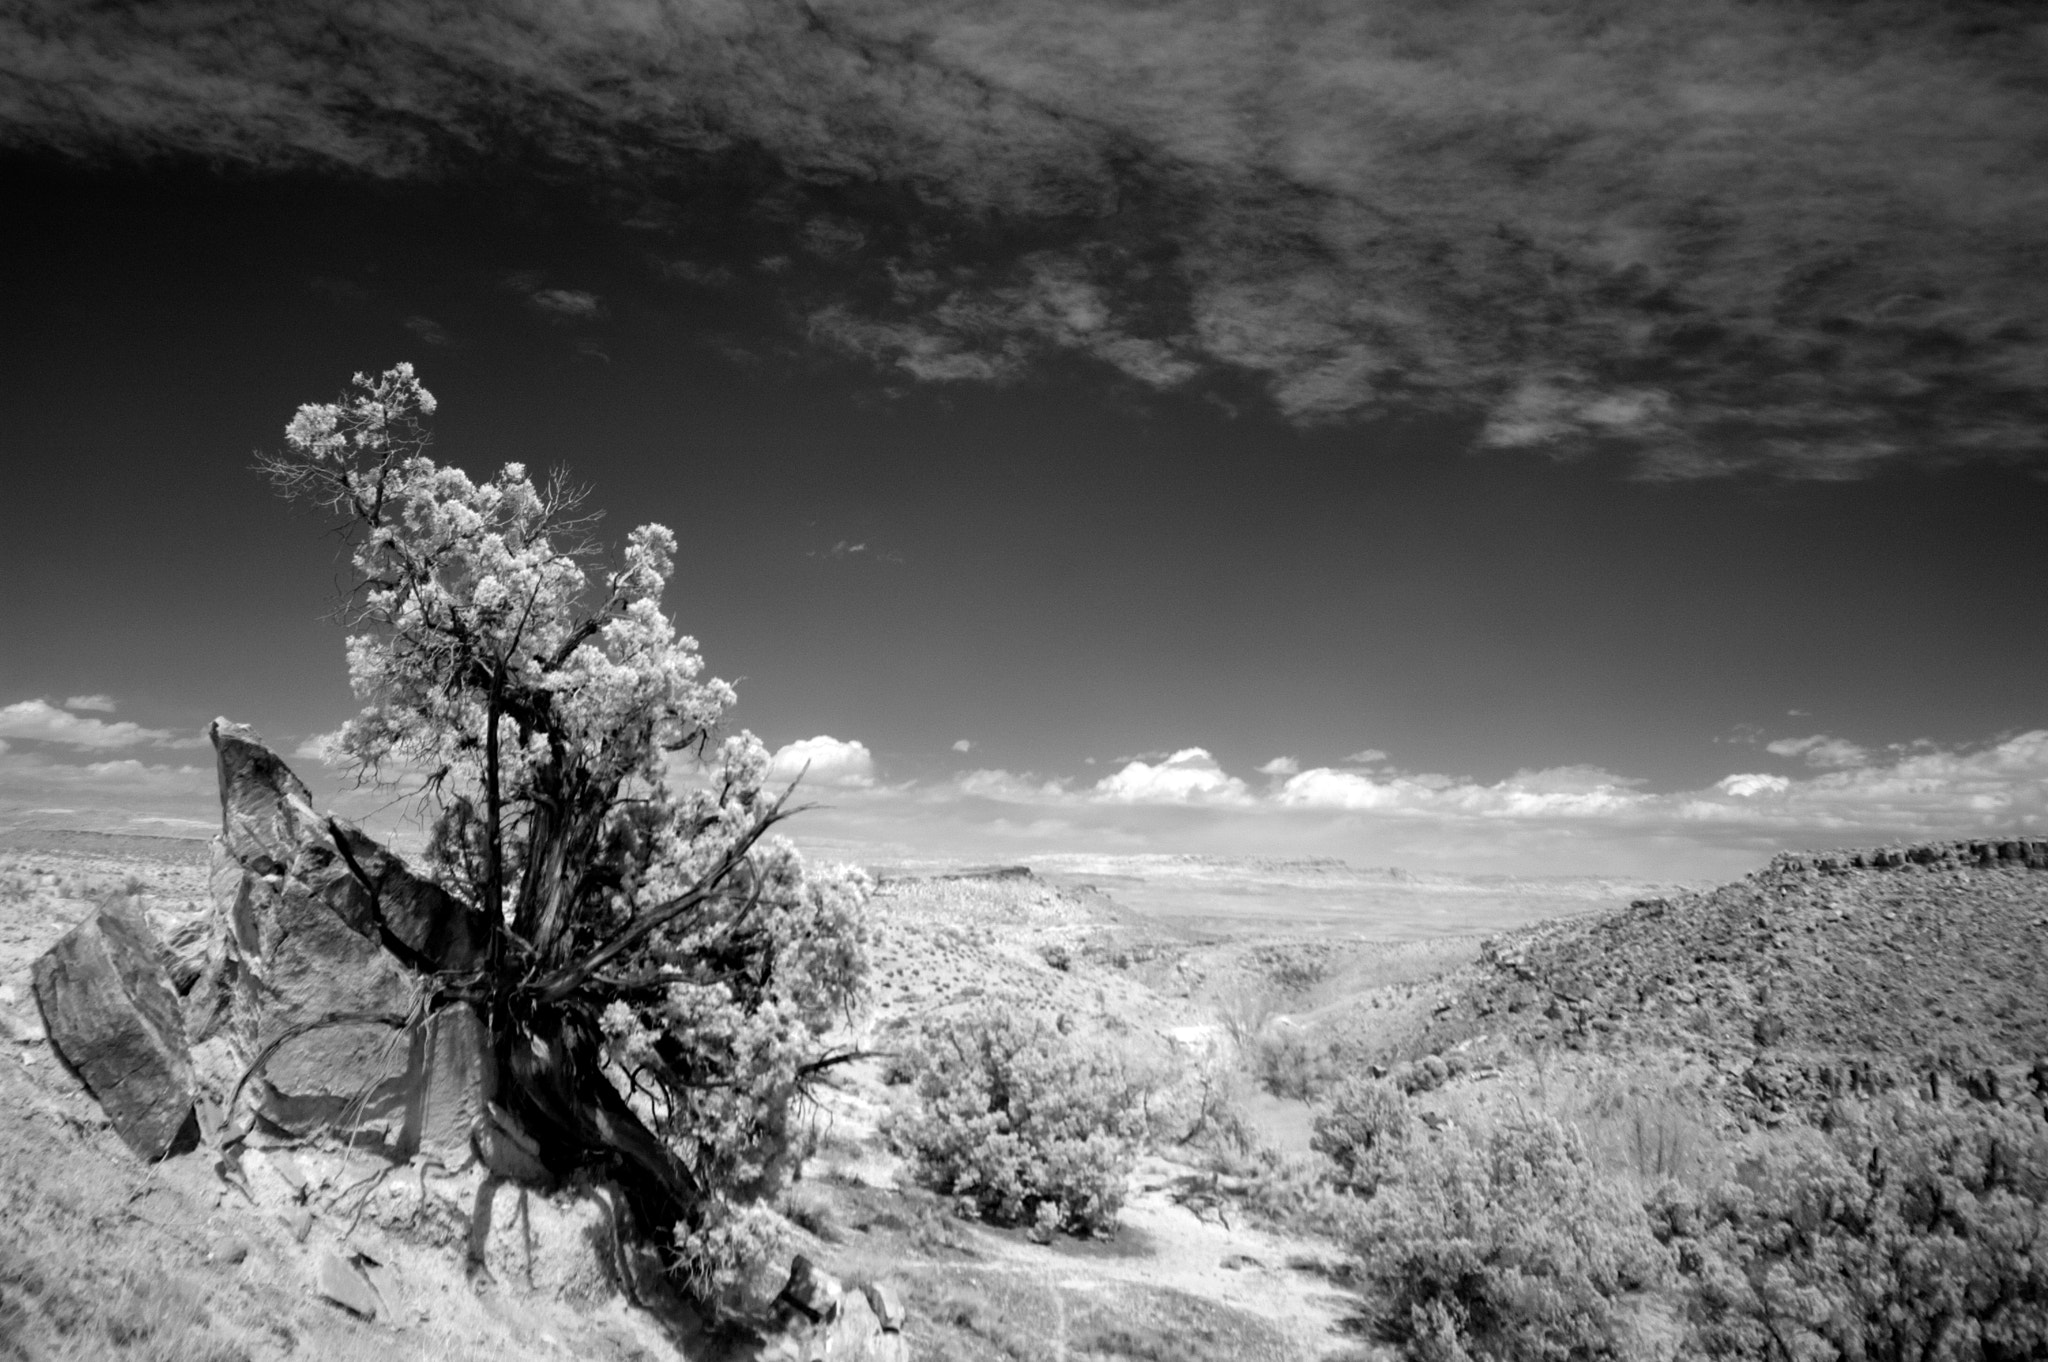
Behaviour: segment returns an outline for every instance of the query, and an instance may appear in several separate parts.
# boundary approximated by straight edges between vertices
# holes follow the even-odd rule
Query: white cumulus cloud
[[[1196,803],[1241,804],[1252,802],[1243,780],[1227,775],[1206,748],[1192,747],[1180,750],[1154,764],[1143,760],[1133,760],[1115,773],[1098,782],[1094,788],[1097,799],[1125,803]]]
[[[340,760],[339,745],[342,731],[337,729],[331,732],[317,734],[307,737],[294,748],[292,755],[298,759],[325,762]]]
[[[1761,795],[1783,794],[1790,788],[1791,782],[1788,778],[1776,775],[1752,773],[1739,773],[1730,775],[1717,782],[1714,788],[1727,795],[1738,798],[1751,798]]]
[[[956,752],[965,753],[971,751],[974,744],[969,740],[965,739],[955,740],[950,749]]]
[[[111,722],[73,714],[39,698],[0,707],[0,736],[55,743],[86,749],[111,749],[150,744],[161,746],[189,745],[167,730],[145,728],[130,721]]]
[[[1275,797],[1284,807],[1379,812],[1404,815],[1445,815],[1496,818],[1603,818],[1637,810],[1649,798],[1629,787],[1639,783],[1592,767],[1574,766],[1520,772],[1500,782],[1485,784],[1438,775],[1375,775],[1320,767],[1289,778]]]
[[[1301,770],[1299,760],[1290,756],[1278,756],[1257,767],[1258,773],[1275,776],[1292,776]]]
[[[812,787],[865,788],[874,785],[874,767],[871,753],[860,741],[841,741],[826,734],[786,744],[773,754],[768,771],[770,781],[784,783],[801,778],[804,785]]]

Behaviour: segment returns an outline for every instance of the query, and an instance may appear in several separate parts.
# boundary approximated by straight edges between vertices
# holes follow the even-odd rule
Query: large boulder
[[[142,1158],[155,1160],[196,1139],[195,1086],[178,998],[163,962],[163,951],[140,912],[118,901],[103,907],[57,942],[33,964],[33,985],[51,1045],[89,1088],[123,1140]]]
[[[223,826],[220,842],[226,873],[216,876],[216,903],[226,947],[220,984],[230,1009],[230,1030],[245,1061],[257,1063],[250,1085],[261,1117],[296,1136],[330,1133],[376,1144],[397,1158],[424,1153],[452,1166],[468,1162],[496,1083],[493,1037],[484,1018],[469,1003],[437,1001],[437,985],[486,966],[496,941],[494,923],[408,868],[400,858],[355,827],[316,815],[304,784],[246,728],[218,719],[210,731],[218,757]]]

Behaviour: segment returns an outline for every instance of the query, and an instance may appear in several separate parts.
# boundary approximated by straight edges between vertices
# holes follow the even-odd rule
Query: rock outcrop
[[[898,1293],[886,1283],[873,1283],[851,1291],[800,1253],[792,1262],[788,1283],[779,1299],[787,1309],[788,1322],[780,1333],[768,1338],[759,1356],[761,1362],[908,1362],[909,1350],[902,1333],[904,1314]]]
[[[2034,1068],[2048,1066],[2048,874],[2048,839],[2002,838],[1781,855],[1745,879],[1705,892],[1636,901],[1626,909],[1545,924],[1490,940],[1482,949],[1481,970],[1437,1017],[1427,1042],[1440,1049],[1481,1031],[1528,1045],[1586,1049],[1647,1046],[1694,1053],[1722,1075],[1733,1107],[1767,1118],[1795,1106],[1815,1108],[1841,1094],[1954,1084],[1965,1092],[2024,1090]]]
[[[494,940],[492,925],[352,826],[316,815],[304,784],[246,729],[222,720],[213,725],[223,812],[221,847],[230,871],[217,882],[226,948],[216,986],[226,996],[230,1032],[250,1064],[257,1114],[292,1135],[331,1133],[374,1142],[401,1159],[423,1153],[453,1167],[469,1162],[495,1092],[496,1072],[490,1028],[472,1004],[449,996],[487,962]]]
[[[195,1086],[178,999],[164,964],[164,953],[141,914],[116,901],[104,906],[62,938],[33,965],[33,986],[51,1045],[93,1093],[121,1138],[142,1158],[154,1160],[196,1140]]]
[[[250,1178],[276,1181],[278,1209],[295,1241],[306,1242],[315,1221],[309,1179],[285,1145],[326,1143],[329,1157],[421,1160],[472,1180],[466,1240],[473,1265],[557,1295],[598,1294],[635,1275],[592,1248],[619,1239],[626,1199],[585,1197],[556,1238],[572,1248],[536,1265],[532,1185],[552,1182],[554,1172],[514,1111],[532,1110],[531,1092],[498,1092],[518,1070],[509,1057],[501,1074],[499,1044],[486,1012],[501,942],[498,925],[421,876],[359,829],[316,813],[305,785],[246,728],[218,719],[212,726],[223,814],[207,925],[182,924],[166,947],[131,903],[110,901],[36,962],[33,980],[50,1037],[136,1153],[153,1160],[204,1138],[221,1146],[221,1168],[255,1200]],[[887,1287],[850,1291],[800,1255],[786,1275],[762,1262],[756,1297],[724,1312],[731,1321],[764,1333],[765,1357],[906,1362],[901,1300]],[[365,1258],[325,1254],[313,1283],[318,1294],[367,1319],[387,1315],[396,1291]],[[515,1208],[524,1261],[511,1261],[508,1232]],[[424,1190],[404,1215],[417,1220]]]

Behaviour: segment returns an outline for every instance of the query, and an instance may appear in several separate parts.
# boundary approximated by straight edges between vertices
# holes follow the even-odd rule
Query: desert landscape
[[[2048,1362],[2048,642],[2034,594],[2048,577],[2048,8],[2018,0],[170,0],[0,4],[0,1362]]]
[[[1184,858],[1050,858],[1045,864],[879,866],[865,924],[870,991],[838,1037],[865,1057],[834,1072],[804,1114],[801,1170],[775,1203],[789,1245],[835,1281],[871,1287],[910,1358],[1325,1359],[1439,1355],[1389,1310],[1388,1284],[1357,1237],[1416,1162],[1544,1120],[1564,1134],[1581,1201],[1547,1208],[1562,1233],[1612,1234],[1661,1264],[1641,1281],[1557,1278],[1570,1309],[1515,1316],[1513,1290],[1466,1281],[1467,1299],[1502,1312],[1488,1356],[1533,1356],[1543,1333],[1577,1332],[1587,1356],[1777,1356],[1736,1326],[1804,1329],[1812,1347],[1902,1337],[1938,1356],[2038,1356],[2048,1319],[2040,1266],[2011,1249],[2040,1232],[2048,1167],[2048,842],[2022,839],[1780,857],[1745,880],[1714,888],[1583,880],[1516,885],[1310,863]],[[34,960],[96,911],[139,915],[169,961],[214,952],[235,899],[220,840],[41,830],[8,831],[0,871],[0,1021],[7,1028],[0,1141],[9,1201],[0,1236],[1,1339],[10,1357],[205,1359],[452,1357],[655,1359],[883,1355],[827,1344],[773,1281],[775,1327],[719,1331],[629,1258],[602,1180],[506,1179],[469,1157],[409,1160],[267,1125],[222,1134],[225,1069],[200,1077],[204,1137],[157,1163],[137,1159],[48,1036],[31,974]],[[967,1027],[992,1011],[1113,1059],[1115,1082],[1144,1109],[1119,1154],[1117,1205],[1097,1232],[1077,1235],[984,1217],[920,1164],[907,1129],[920,1101],[907,1058],[921,1029]],[[1814,1162],[1851,1127],[1905,1178],[1915,1171],[1906,1137],[1869,1133],[1892,1103],[1939,1124],[1946,1147],[1943,1263],[1917,1273],[1892,1243],[1893,1294],[1772,1323],[1773,1274],[1744,1267],[1761,1306],[1696,1280],[1709,1206],[1737,1185],[1753,1200],[1790,1195],[1798,1233],[1876,1234],[1869,1209],[1809,1200],[1830,1183]],[[1439,1223],[1472,1274],[1539,1274],[1519,1229]],[[1809,1290],[1855,1287],[1797,1245],[1763,1238],[1753,1251]],[[1376,1118],[1377,1145],[1339,1138],[1347,1103],[1364,1090],[1399,1104]],[[1944,1344],[1967,1318],[1979,1352]],[[1918,1298],[1942,1272],[1944,1301]]]

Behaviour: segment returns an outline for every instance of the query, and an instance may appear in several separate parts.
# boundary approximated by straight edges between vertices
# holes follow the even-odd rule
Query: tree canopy
[[[509,462],[485,482],[430,457],[427,423],[436,401],[403,363],[330,403],[303,405],[286,429],[286,452],[259,458],[280,493],[333,515],[347,543],[351,572],[343,601],[350,679],[364,709],[340,731],[337,753],[365,780],[402,786],[420,799],[429,822],[428,873],[496,926],[489,966],[477,974],[436,980],[442,995],[478,1004],[493,1029],[504,1086],[553,1168],[616,1177],[675,1272],[703,1298],[723,1287],[769,1232],[757,1206],[788,1176],[795,1111],[813,1077],[841,1057],[825,1049],[824,1032],[857,1005],[865,971],[860,913],[868,885],[858,870],[811,868],[772,828],[791,811],[790,792],[767,787],[768,752],[749,732],[721,734],[733,687],[706,676],[695,639],[678,633],[662,606],[678,541],[664,525],[644,524],[608,553],[583,490]]]

